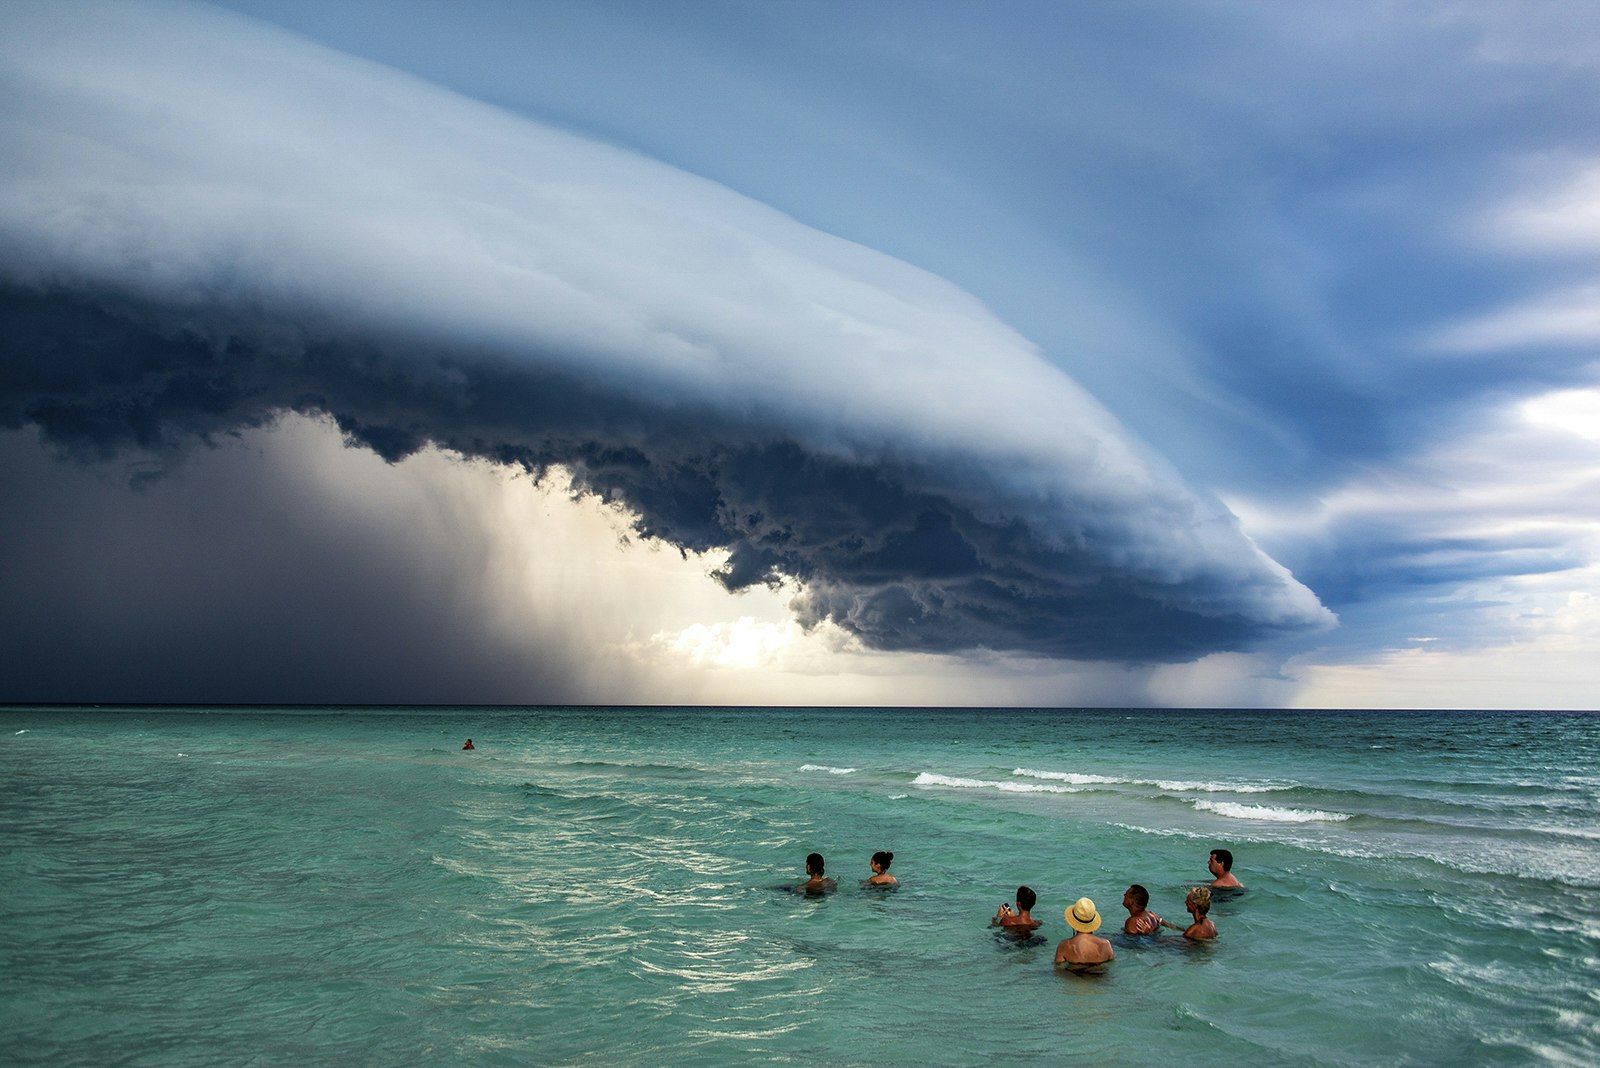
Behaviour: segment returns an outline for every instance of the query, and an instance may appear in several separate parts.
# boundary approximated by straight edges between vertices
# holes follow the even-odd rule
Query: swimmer
[[[1211,904],[1211,891],[1209,887],[1199,886],[1191,889],[1186,897],[1185,906],[1194,921],[1183,933],[1185,938],[1193,940],[1207,940],[1216,938],[1218,933],[1214,923],[1206,917]]]
[[[835,880],[824,877],[824,857],[818,853],[810,853],[806,859],[807,881],[792,888],[795,892],[810,895],[818,895],[835,891],[838,887]]]
[[[1207,866],[1213,877],[1212,887],[1221,888],[1244,889],[1242,884],[1231,872],[1234,857],[1228,849],[1215,849],[1209,854]]]
[[[1030,887],[1025,885],[1017,887],[1015,909],[1008,903],[1002,903],[990,925],[1010,929],[1014,932],[1028,933],[1042,924],[1031,916],[1031,909],[1036,903],[1036,894]]]
[[[1181,929],[1164,920],[1156,914],[1148,910],[1149,894],[1146,888],[1138,884],[1133,884],[1126,891],[1122,900],[1123,905],[1130,914],[1124,925],[1124,933],[1131,935],[1151,935],[1159,933],[1160,928],[1164,926],[1175,929]]]
[[[471,738],[468,738],[462,748],[464,750],[474,750],[475,747]]]
[[[1076,933],[1058,944],[1054,962],[1074,970],[1082,970],[1114,960],[1114,949],[1109,941],[1092,933],[1100,927],[1102,920],[1093,900],[1083,897],[1065,911],[1065,919]]]
[[[866,885],[896,887],[898,883],[896,878],[888,872],[894,856],[893,852],[879,851],[873,854],[870,861],[870,865],[873,875],[866,880]]]

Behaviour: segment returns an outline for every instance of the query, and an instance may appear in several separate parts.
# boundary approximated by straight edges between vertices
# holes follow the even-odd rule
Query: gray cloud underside
[[[577,487],[637,510],[639,532],[695,551],[729,546],[733,556],[721,579],[733,590],[787,574],[806,584],[795,608],[803,623],[832,619],[877,648],[949,651],[981,646],[1093,659],[1183,659],[1244,644],[1273,630],[1261,620],[1216,609],[1250,594],[1205,575],[1163,583],[1111,564],[1094,544],[1059,550],[1042,543],[1023,515],[982,516],[961,499],[974,496],[971,486],[938,484],[956,474],[905,464],[844,462],[710,408],[686,402],[657,406],[632,403],[578,376],[437,355],[431,361],[393,357],[395,342],[268,355],[236,342],[219,352],[197,337],[162,334],[147,325],[151,311],[123,307],[120,316],[82,295],[25,295],[13,290],[0,299],[4,332],[1,415],[8,424],[35,423],[52,443],[88,460],[130,449],[167,451],[244,426],[263,425],[281,410],[331,413],[349,438],[394,461],[429,443],[539,471],[559,463],[573,470]]]
[[[959,290],[911,267],[800,226],[715,185],[491,110],[231,17],[183,7],[53,9],[21,5],[0,49],[0,85],[12,102],[0,126],[0,424],[37,426],[63,452],[88,460],[135,449],[167,454],[287,410],[331,413],[350,440],[395,460],[429,444],[530,469],[570,468],[577,488],[632,508],[640,534],[694,550],[730,549],[722,581],[732,590],[789,577],[802,584],[793,608],[804,623],[832,620],[875,649],[953,651],[983,647],[1064,657],[1145,661],[1188,659],[1330,622],[1314,596],[1248,541],[1222,507],[1196,496],[1027,343]]]

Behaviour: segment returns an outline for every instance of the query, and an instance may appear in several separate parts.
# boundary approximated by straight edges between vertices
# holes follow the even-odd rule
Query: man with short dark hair
[[[1233,857],[1230,851],[1226,849],[1216,849],[1210,852],[1207,865],[1210,872],[1214,877],[1211,887],[1243,889],[1242,883],[1231,873]]]
[[[837,888],[836,880],[824,877],[825,863],[822,855],[816,852],[807,855],[806,862],[807,881],[793,887],[793,891],[810,895],[817,895],[834,892]]]
[[[1016,893],[1016,907],[1014,912],[1008,903],[1002,903],[993,920],[991,925],[1020,930],[1026,932],[1041,925],[1041,921],[1034,919],[1031,915],[1031,909],[1036,903],[1036,894],[1029,886],[1018,886]]]
[[[1132,884],[1123,896],[1123,905],[1130,914],[1124,925],[1124,933],[1131,935],[1150,935],[1158,933],[1164,921],[1155,913],[1148,911],[1149,894],[1146,888],[1139,884]]]

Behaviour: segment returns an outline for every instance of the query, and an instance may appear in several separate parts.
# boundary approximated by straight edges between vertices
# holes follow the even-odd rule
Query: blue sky
[[[1585,5],[1414,4],[317,4],[269,1],[226,5],[12,5],[0,71],[9,116],[0,122],[0,293],[7,329],[0,408],[9,497],[1,575],[6,640],[29,655],[8,699],[652,701],[1594,707],[1600,402],[1594,352],[1600,337],[1600,22]]]

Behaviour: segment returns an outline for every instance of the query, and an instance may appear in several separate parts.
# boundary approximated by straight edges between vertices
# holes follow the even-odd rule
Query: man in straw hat
[[[1109,941],[1093,934],[1101,925],[1101,917],[1093,901],[1083,896],[1073,905],[1065,910],[1066,921],[1077,933],[1059,943],[1055,957],[1055,963],[1076,971],[1108,962],[1114,958],[1114,949]]]

